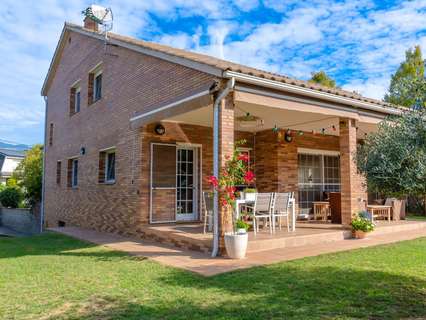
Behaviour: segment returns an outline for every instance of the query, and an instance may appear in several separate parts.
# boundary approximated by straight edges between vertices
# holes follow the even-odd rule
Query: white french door
[[[182,147],[178,146],[177,150],[176,189],[176,221],[186,221],[195,220],[198,212],[198,192],[199,194],[198,185],[198,155],[197,148],[193,147]]]

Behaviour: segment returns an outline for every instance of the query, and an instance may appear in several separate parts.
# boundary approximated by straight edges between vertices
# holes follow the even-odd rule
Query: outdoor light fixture
[[[161,124],[157,124],[154,130],[156,131],[154,132],[158,135],[164,135],[166,131],[164,126]]]

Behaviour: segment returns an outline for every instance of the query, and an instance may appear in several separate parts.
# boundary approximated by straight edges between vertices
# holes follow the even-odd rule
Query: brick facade
[[[187,143],[201,146],[202,166],[202,190],[210,189],[206,179],[213,171],[212,128],[172,122],[162,122],[167,132],[163,135],[155,134],[155,123],[139,129],[132,129],[128,120],[134,115],[152,110],[158,105],[166,103],[200,88],[207,88],[215,79],[210,75],[182,66],[115,46],[105,46],[104,42],[71,32],[65,40],[65,47],[48,94],[47,130],[52,126],[51,141],[46,148],[46,176],[45,217],[47,226],[57,226],[59,221],[72,225],[128,235],[143,234],[143,226],[150,222],[150,171],[151,143]],[[342,155],[342,204],[346,215],[355,208],[355,198],[361,194],[360,188],[361,180],[357,177],[350,153],[356,146],[356,130],[341,128],[341,137],[306,133],[302,136],[294,136],[294,142],[283,142],[283,132],[275,133],[271,130],[265,130],[254,134],[234,131],[234,101],[232,93],[220,105],[220,164],[224,164],[225,156],[231,154],[235,140],[247,139],[246,147],[254,147],[253,157],[255,164],[256,184],[259,191],[298,191],[297,147],[340,151]],[[155,192],[153,201],[159,206],[160,220],[174,220],[175,195],[169,191]],[[100,151],[113,147],[116,151],[116,177],[114,185],[103,183],[105,161]],[[89,73],[102,61],[102,98],[91,105],[89,99],[92,88]],[[78,79],[81,90],[81,111],[70,116],[70,90]],[[75,189],[70,186],[70,159],[78,157],[78,185]],[[229,229],[229,213],[222,212],[222,233]],[[61,173],[57,172],[57,161],[61,161]]]
[[[52,83],[47,94],[48,98],[47,131],[51,122],[54,127],[51,144],[46,147],[46,177],[45,217],[47,226],[57,226],[59,220],[68,224],[125,234],[135,234],[138,225],[147,222],[146,210],[147,204],[145,186],[147,182],[142,176],[144,165],[143,130],[131,130],[128,119],[138,113],[150,110],[159,104],[166,103],[195,90],[207,87],[214,81],[212,76],[198,71],[149,56],[143,55],[117,46],[105,46],[104,41],[93,39],[80,34],[71,32],[64,41],[65,45]],[[110,147],[116,147],[116,184],[99,184],[99,151]],[[89,72],[102,61],[103,75],[102,99],[88,106]],[[79,161],[79,183],[77,188],[70,188],[67,184],[67,167],[68,159],[77,156]],[[81,88],[81,111],[71,117],[69,113],[71,88],[79,79]],[[56,161],[62,161],[61,183],[57,185]],[[80,154],[83,146],[86,151],[84,155]]]

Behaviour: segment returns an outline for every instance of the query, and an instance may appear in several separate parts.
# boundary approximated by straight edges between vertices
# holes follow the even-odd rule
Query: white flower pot
[[[245,228],[240,228],[236,230],[236,233],[239,234],[243,234],[247,233],[247,232]]]
[[[243,259],[246,255],[248,240],[248,236],[247,232],[242,234],[226,234],[225,237],[225,246],[227,253],[228,256],[232,259]]]
[[[255,200],[256,193],[245,193],[245,200],[252,201],[254,202]]]

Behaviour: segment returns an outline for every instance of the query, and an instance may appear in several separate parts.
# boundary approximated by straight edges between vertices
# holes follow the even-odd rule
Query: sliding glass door
[[[326,192],[340,192],[340,160],[338,155],[319,154],[299,153],[298,156],[298,169],[299,191],[299,214],[307,219],[312,214],[313,202],[325,200]]]

